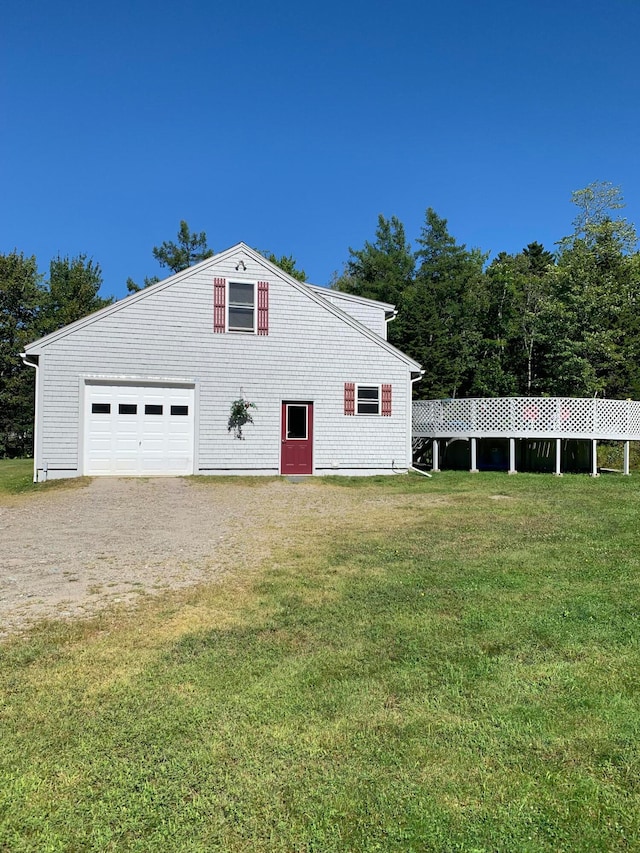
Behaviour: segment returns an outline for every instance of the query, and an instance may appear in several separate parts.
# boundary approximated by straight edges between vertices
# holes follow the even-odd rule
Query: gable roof
[[[77,331],[86,327],[103,318],[124,310],[131,305],[163,290],[189,277],[196,271],[205,270],[241,252],[262,266],[319,305],[408,365],[412,372],[421,373],[421,365],[390,344],[370,329],[332,303],[320,292],[326,288],[300,282],[243,242],[241,242],[165,279],[126,297],[36,340],[25,346],[24,354],[38,355],[42,348]],[[338,295],[345,298],[370,304],[393,310],[394,306],[331,290],[332,296]]]

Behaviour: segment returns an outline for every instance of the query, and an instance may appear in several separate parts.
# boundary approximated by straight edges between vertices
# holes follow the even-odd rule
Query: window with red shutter
[[[375,385],[350,383],[345,383],[345,414],[369,416],[391,416],[392,410],[392,384]]]
[[[214,278],[214,332],[239,332],[252,334],[269,335],[269,283],[265,281],[257,282],[232,280],[228,282],[223,278]]]
[[[355,415],[355,383],[345,383],[344,388],[344,415]]]
[[[224,278],[214,278],[214,312],[213,331],[216,333],[224,333],[226,324],[226,282]]]

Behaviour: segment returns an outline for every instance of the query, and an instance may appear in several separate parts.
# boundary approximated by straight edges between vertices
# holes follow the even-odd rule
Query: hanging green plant
[[[236,439],[245,440],[242,431],[243,427],[248,423],[253,423],[253,419],[249,410],[257,408],[255,404],[247,401],[242,398],[240,398],[232,402],[228,424],[228,432],[233,432]]]

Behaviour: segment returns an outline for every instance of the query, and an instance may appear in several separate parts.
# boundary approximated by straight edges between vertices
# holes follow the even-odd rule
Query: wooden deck
[[[624,441],[624,473],[628,475],[629,441],[640,441],[640,401],[558,397],[550,398],[513,397],[509,398],[475,398],[414,401],[412,424],[414,442],[431,439],[433,443],[433,469],[438,471],[440,441],[465,440],[470,441],[470,470],[477,470],[477,441],[484,439],[509,439],[509,472],[516,473],[516,440],[538,440],[555,441],[555,474],[562,474],[562,441],[577,440],[592,442],[591,473],[597,475],[596,448],[597,440]]]

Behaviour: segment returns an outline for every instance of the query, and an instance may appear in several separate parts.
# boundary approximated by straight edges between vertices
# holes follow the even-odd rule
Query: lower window
[[[380,415],[380,386],[373,386],[357,385],[356,408],[358,414],[365,414]]]

